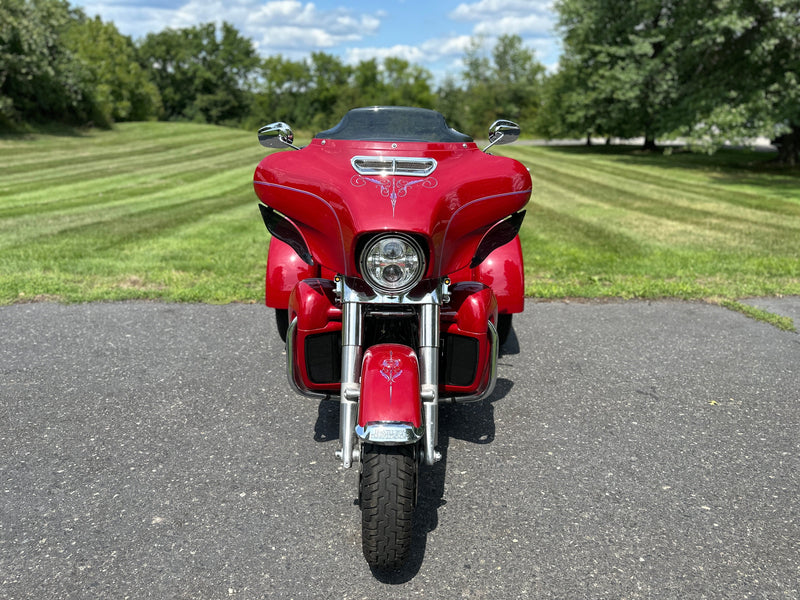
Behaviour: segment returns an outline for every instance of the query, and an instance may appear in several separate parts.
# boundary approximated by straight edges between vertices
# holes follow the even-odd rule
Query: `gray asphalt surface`
[[[412,559],[404,571],[389,576],[370,572],[361,555],[356,470],[343,471],[335,460],[337,405],[296,397],[285,383],[283,349],[266,308],[252,305],[205,306],[138,303],[76,305],[34,304],[0,308],[0,598],[30,598],[578,598],[800,598],[800,337],[712,305],[676,302],[579,304],[529,302],[501,359],[498,387],[488,402],[441,408],[443,461],[422,471]],[[775,311],[800,318],[800,297],[764,301]]]

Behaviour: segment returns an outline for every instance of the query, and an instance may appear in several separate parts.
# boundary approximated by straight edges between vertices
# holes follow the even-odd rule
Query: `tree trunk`
[[[649,136],[645,136],[643,148],[646,151],[653,151],[657,150],[656,142],[654,137]]]
[[[790,132],[782,135],[771,142],[777,147],[778,153],[778,162],[784,165],[791,166],[796,166],[800,165],[800,124],[792,124],[792,128]]]
[[[586,140],[586,146],[592,146],[591,135],[591,133],[587,133]]]

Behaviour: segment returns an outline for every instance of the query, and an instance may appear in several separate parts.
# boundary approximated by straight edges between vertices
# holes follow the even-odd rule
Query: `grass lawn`
[[[254,169],[264,152],[254,133],[221,127],[166,123],[131,123],[118,125],[114,131],[92,131],[84,135],[36,136],[32,139],[0,138],[0,304],[37,299],[53,299],[67,302],[140,298],[220,303],[263,299],[263,276],[268,236],[259,215],[251,182]]]
[[[540,297],[738,298],[742,297],[800,293],[800,174],[776,170],[769,165],[771,154],[726,150],[714,156],[690,154],[648,155],[629,148],[537,147],[505,147],[502,152],[524,162],[531,170],[535,193],[522,232],[528,294]]]
[[[219,127],[168,123],[120,124],[112,131],[0,138],[0,305],[43,298],[69,302],[139,298],[204,302],[261,301],[267,235],[258,213],[251,183],[253,168],[265,152],[252,133]],[[769,154],[727,150],[711,156],[684,153],[648,154],[622,147],[547,147],[516,145],[496,149],[525,163],[532,172],[534,193],[522,231],[528,295],[549,298],[573,297],[678,298],[709,299],[734,307],[736,298],[800,293],[800,173],[772,168]]]

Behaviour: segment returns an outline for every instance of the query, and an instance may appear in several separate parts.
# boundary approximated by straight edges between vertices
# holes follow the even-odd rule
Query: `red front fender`
[[[380,344],[369,348],[364,354],[361,376],[361,389],[358,416],[358,425],[363,428],[376,423],[392,423],[410,425],[419,429],[422,425],[418,359],[414,351],[407,346],[395,344]]]

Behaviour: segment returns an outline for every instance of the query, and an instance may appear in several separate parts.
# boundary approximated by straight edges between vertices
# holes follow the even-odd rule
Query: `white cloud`
[[[550,33],[553,27],[553,23],[548,17],[535,14],[530,14],[523,16],[506,16],[490,21],[481,21],[476,24],[474,28],[475,33],[481,35],[494,35],[499,31],[505,34],[516,34],[521,36],[531,34],[546,35]]]
[[[535,50],[537,59],[542,61],[550,72],[556,67],[560,50],[559,39],[555,32],[556,14],[552,0],[479,0],[460,4],[448,15],[451,19],[462,22],[473,23],[473,34],[486,37],[486,46],[491,47],[499,34],[519,35],[527,46]]]
[[[377,32],[380,25],[382,13],[360,14],[345,8],[319,10],[314,3],[295,0],[274,0],[262,3],[257,0],[190,0],[175,11],[173,17],[167,25],[171,27],[185,27],[198,23],[225,20],[234,24],[243,36],[251,38],[262,53],[278,52],[286,50],[302,50],[331,48],[343,43],[358,41]]]
[[[411,45],[399,44],[391,46],[385,46],[350,48],[346,52],[345,61],[350,64],[356,64],[361,61],[375,58],[380,61],[388,57],[394,57],[401,58],[413,63],[421,64],[432,63],[462,55],[470,42],[470,36],[452,36],[445,38],[438,38],[428,40],[419,45]]]
[[[209,22],[219,23],[226,21],[233,24],[242,35],[253,40],[259,50],[264,54],[296,50],[308,51],[335,47],[340,44],[360,41],[377,33],[385,13],[377,10],[372,13],[363,13],[343,7],[320,9],[314,3],[294,0],[190,0],[183,2],[172,2],[172,8],[124,5],[118,0],[83,4],[86,13],[90,15],[101,14],[104,20],[111,20],[125,33],[134,37],[142,37],[148,33],[161,31],[166,28],[181,28]]]
[[[552,4],[551,0],[480,0],[470,3],[462,3],[448,15],[454,20],[465,22],[475,22],[473,33],[480,35],[495,35],[499,32],[506,34],[517,34],[524,37],[531,36],[551,36],[554,26]]]
[[[449,16],[456,20],[471,21],[495,20],[499,17],[502,18],[510,16],[523,16],[533,12],[542,15],[546,15],[552,13],[552,0],[479,0],[476,2],[460,4]]]

